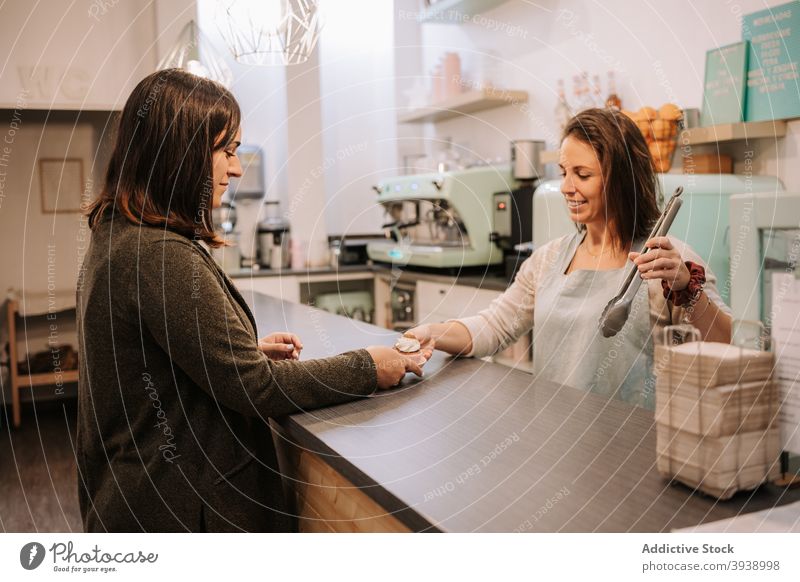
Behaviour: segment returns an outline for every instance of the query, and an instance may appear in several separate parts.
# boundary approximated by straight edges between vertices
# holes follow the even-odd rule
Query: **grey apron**
[[[607,303],[618,292],[630,260],[624,268],[604,271],[576,270],[567,275],[565,272],[586,233],[576,233],[570,242],[566,252],[537,283],[534,310],[533,373],[535,377],[617,398],[652,410],[654,406],[655,380],[653,373],[653,347],[647,286],[643,283],[633,302],[629,319],[621,331],[613,338],[604,338],[598,327],[598,320]]]

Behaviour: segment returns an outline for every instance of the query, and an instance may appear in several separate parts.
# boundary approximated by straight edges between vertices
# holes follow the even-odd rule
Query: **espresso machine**
[[[456,269],[500,264],[503,260],[503,253],[499,246],[495,234],[494,193],[500,190],[509,190],[512,186],[510,168],[504,167],[483,166],[460,170],[404,176],[388,179],[373,187],[378,194],[378,200],[385,208],[384,239],[371,241],[367,245],[368,257],[374,261],[396,265],[440,269]]]

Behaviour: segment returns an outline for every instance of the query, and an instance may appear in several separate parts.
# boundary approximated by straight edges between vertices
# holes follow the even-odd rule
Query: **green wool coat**
[[[77,295],[80,352],[79,411],[76,449],[80,506],[85,530],[122,532],[221,531],[292,531],[294,521],[288,513],[268,418],[340,402],[371,394],[377,387],[376,371],[367,350],[357,350],[330,358],[306,361],[270,361],[258,348],[256,321],[234,285],[200,244],[164,228],[134,225],[116,213],[95,226],[79,277]]]

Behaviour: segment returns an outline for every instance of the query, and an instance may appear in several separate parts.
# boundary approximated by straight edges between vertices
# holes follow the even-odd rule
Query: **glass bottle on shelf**
[[[601,84],[599,75],[595,74],[592,80],[592,99],[593,107],[600,108],[604,107],[605,101],[602,96],[601,91]]]
[[[573,78],[573,95],[572,102],[574,109],[576,113],[580,111],[582,103],[582,98],[581,79],[579,75],[575,75]]]
[[[454,52],[447,52],[442,58],[441,64],[444,81],[444,99],[451,99],[463,91],[463,80],[461,74],[461,63],[459,55]]]
[[[608,96],[605,103],[606,107],[613,109],[622,110],[622,103],[616,91],[614,72],[609,70],[608,75]]]
[[[443,70],[441,64],[437,63],[432,72],[431,77],[431,97],[430,102],[434,104],[442,102],[445,98],[445,80]]]
[[[554,112],[556,121],[561,131],[563,131],[572,116],[571,110],[565,96],[565,85],[563,79],[559,79],[557,83],[558,99]]]
[[[442,147],[437,158],[437,172],[442,173],[450,171],[463,169],[461,161],[461,156],[454,146],[453,141],[451,137],[444,137]]]
[[[580,104],[581,110],[589,109],[595,106],[592,98],[590,85],[588,72],[584,72],[580,75],[581,93],[581,100]]]

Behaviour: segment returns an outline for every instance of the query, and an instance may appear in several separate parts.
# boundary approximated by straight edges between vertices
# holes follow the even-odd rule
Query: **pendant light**
[[[226,88],[230,88],[233,78],[232,72],[223,58],[212,47],[208,38],[202,34],[194,20],[190,20],[182,30],[176,42],[158,64],[157,70],[162,70],[170,68],[177,68],[193,74],[219,82]]]
[[[320,29],[320,16],[317,0],[219,0],[218,5],[217,20],[220,33],[238,62],[251,65],[290,65],[303,63],[308,59],[318,40]]]

